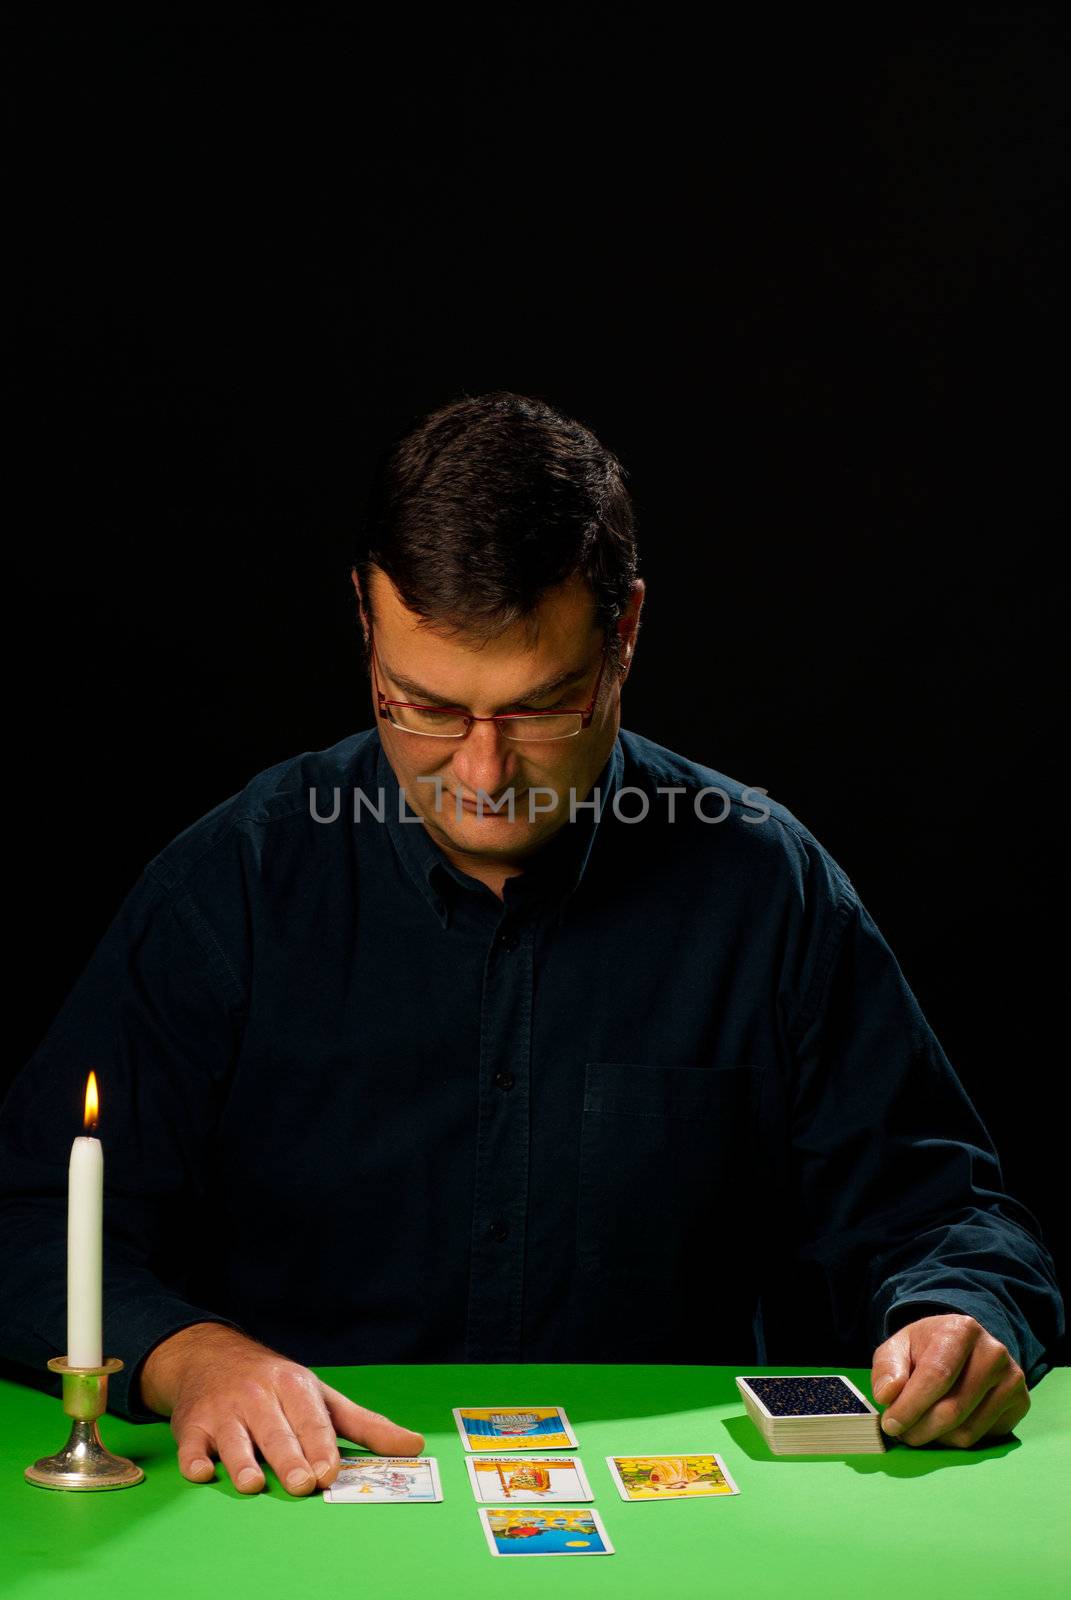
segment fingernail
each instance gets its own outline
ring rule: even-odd
[[[314,1464],[313,1470],[316,1477],[320,1478],[328,1475],[331,1470],[331,1464],[326,1461],[320,1461]]]
[[[211,1463],[205,1458],[197,1458],[191,1464],[191,1471],[199,1473],[211,1469]]]
[[[311,1482],[310,1474],[307,1469],[304,1468],[300,1469],[295,1469],[288,1474],[286,1480],[287,1487],[292,1490],[303,1488]]]
[[[882,1430],[888,1434],[895,1437],[903,1431],[903,1424],[896,1419],[889,1417],[887,1414],[882,1416],[881,1421]]]
[[[260,1481],[261,1475],[258,1469],[251,1467],[247,1467],[240,1472],[237,1481],[237,1486],[240,1488]]]
[[[876,1399],[880,1399],[881,1395],[887,1392],[892,1385],[894,1381],[891,1376],[884,1376],[875,1386],[873,1392]]]

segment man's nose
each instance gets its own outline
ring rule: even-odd
[[[493,721],[473,721],[468,733],[460,743],[454,755],[453,768],[457,784],[466,798],[474,798],[481,789],[493,799],[497,798],[500,790],[511,782],[516,772],[516,742],[506,738]]]

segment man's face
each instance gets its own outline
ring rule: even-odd
[[[373,705],[382,742],[410,810],[420,815],[437,843],[462,870],[506,868],[538,849],[570,818],[570,790],[579,801],[587,798],[611,751],[620,724],[620,677],[607,661],[590,725],[575,736],[557,741],[518,742],[507,738],[493,722],[474,722],[462,739],[437,739],[395,728],[379,716],[374,682]],[[373,568],[370,595],[377,684],[386,698],[419,703],[443,702],[481,716],[517,710],[583,709],[589,705],[603,659],[603,632],[594,622],[594,599],[586,583],[576,578],[547,593],[538,609],[538,634],[531,644],[521,623],[492,641],[436,636],[402,603],[391,581]],[[618,624],[624,663],[629,661],[644,590],[638,580],[631,608]],[[481,817],[474,806],[479,790],[496,803],[513,790],[515,818],[492,812],[486,803]],[[442,809],[436,810],[436,784],[416,782],[418,778],[441,779]],[[547,790],[557,796],[556,808],[531,814],[529,805],[550,806]],[[549,692],[533,693],[540,686],[560,677],[569,680]]]

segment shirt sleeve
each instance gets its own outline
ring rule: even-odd
[[[240,1043],[244,1010],[240,981],[206,920],[183,887],[167,888],[149,867],[129,894],[39,1048],[17,1077],[0,1112],[0,1353],[25,1380],[59,1394],[61,1380],[47,1372],[47,1359],[66,1352],[66,1244],[68,1168],[72,1138],[83,1132],[83,1102],[88,1071],[95,1070],[100,1092],[99,1136],[104,1153],[103,1355],[121,1357],[125,1367],[109,1379],[108,1409],[132,1421],[159,1421],[140,1401],[136,1384],[141,1363],[155,1344],[192,1323],[213,1320],[238,1329],[238,1323],[190,1296],[190,1238],[199,1236],[211,1201],[205,1158]]]
[[[802,1205],[795,1253],[821,1285],[828,1315],[845,1347],[871,1351],[906,1322],[944,1310],[970,1314],[1009,1349],[1032,1387],[1053,1365],[1046,1355],[1063,1333],[1064,1317],[1052,1259],[1033,1214],[1007,1193],[994,1144],[925,1018],[890,948],[847,879],[836,887],[808,988],[793,1027],[795,1074],[790,1119],[794,1191]]]

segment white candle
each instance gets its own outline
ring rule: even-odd
[[[103,1213],[103,1152],[100,1140],[90,1136],[78,1136],[73,1142],[69,1168],[67,1288],[67,1361],[71,1367],[97,1367],[102,1365],[102,1235]],[[87,1087],[85,1121],[87,1127],[95,1127],[97,1120],[97,1098],[95,1074],[91,1073]]]

